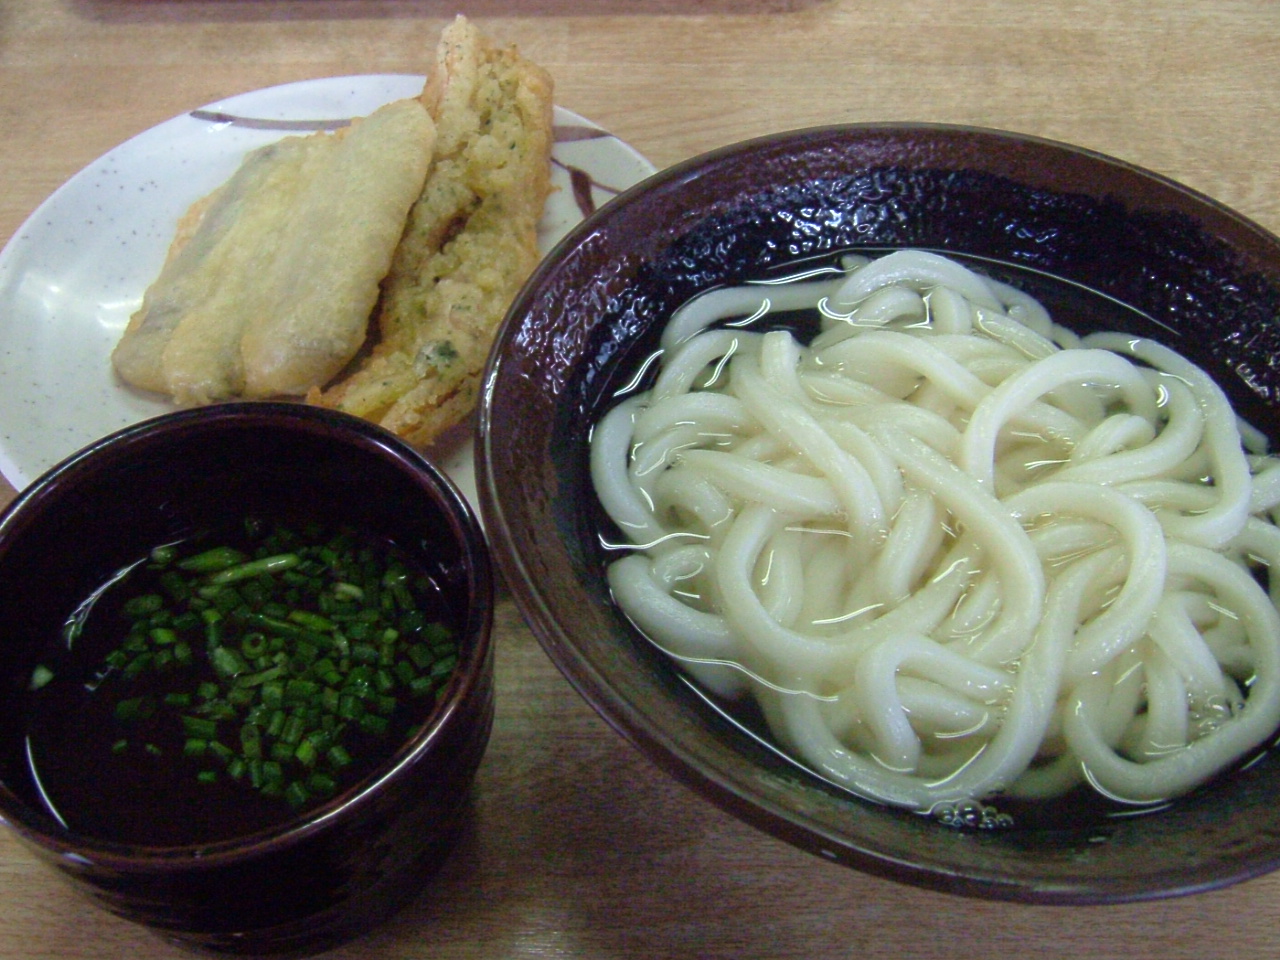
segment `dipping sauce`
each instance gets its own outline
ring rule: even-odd
[[[46,808],[69,830],[104,840],[152,846],[207,844],[266,830],[339,794],[372,772],[428,717],[459,662],[455,639],[462,618],[438,583],[396,545],[320,524],[282,525],[250,517],[235,526],[157,548],[111,578],[77,607],[31,677],[26,748],[30,772]]]

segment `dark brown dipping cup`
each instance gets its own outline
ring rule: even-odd
[[[959,829],[857,798],[784,757],[765,734],[713,706],[664,655],[639,635],[609,596],[603,538],[616,537],[598,508],[589,473],[588,436],[630,374],[655,348],[663,321],[694,293],[755,278],[801,259],[917,247],[949,255],[1039,294],[1059,323],[1089,322],[1158,339],[1213,373],[1243,416],[1277,440],[1280,426],[1280,240],[1238,214],[1168,179],[1086,150],[1016,134],[951,126],[886,124],[842,126],[789,132],[731,146],[671,167],[624,193],[576,228],[543,262],[514,304],[493,352],[482,395],[477,481],[491,547],[513,595],[553,662],[602,716],[662,768],[729,812],[824,859],[932,889],[983,897],[1044,903],[1113,902],[1196,892],[1255,876],[1280,865],[1280,760],[1272,754],[1156,811],[1133,816],[1084,804],[1007,830]]]
[[[490,643],[494,586],[483,533],[462,495],[431,462],[382,429],[343,414],[293,403],[243,403],[179,412],[129,427],[69,458],[23,491],[0,520],[0,815],[27,846],[100,906],[186,947],[213,953],[306,955],[359,935],[408,901],[443,862],[469,813],[470,788],[490,735],[494,706],[493,661]],[[152,547],[255,512],[265,517],[306,518],[344,525],[396,542],[454,594],[461,609],[458,666],[432,711],[371,775],[331,799],[254,835],[202,845],[171,847],[124,844],[68,831],[43,806],[26,761],[23,704],[32,670],[75,606],[114,572],[144,556]]]

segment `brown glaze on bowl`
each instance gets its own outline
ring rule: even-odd
[[[446,477],[419,454],[383,430],[349,416],[296,403],[231,404],[177,413],[127,428],[68,459],[23,491],[0,520],[0,763],[0,816],[34,852],[104,908],[188,947],[214,953],[303,955],[327,948],[361,933],[411,898],[446,857],[469,809],[470,785],[487,744],[493,720],[492,577],[483,535],[467,503]],[[41,647],[87,592],[158,543],[171,542],[206,524],[255,512],[267,517],[309,515],[390,538],[414,553],[414,543],[432,544],[422,555],[436,578],[462,594],[467,612],[456,673],[432,714],[375,773],[326,803],[261,834],[205,846],[146,847],[109,843],[69,832],[47,813],[35,795],[22,750],[22,694]]]
[[[1100,322],[1160,339],[1215,373],[1244,416],[1276,437],[1280,381],[1280,241],[1251,222],[1185,187],[1122,162],[1062,144],[999,132],[931,125],[870,125],[803,130],[738,144],[676,166],[638,185],[575,229],[540,267],[512,308],[490,361],[481,413],[478,478],[485,521],[500,568],[545,650],[595,710],[658,765],[741,819],[819,856],[887,877],[954,893],[1044,903],[1112,902],[1195,892],[1265,873],[1280,864],[1280,761],[1270,756],[1152,814],[1125,817],[1084,809],[1009,830],[961,830],[853,797],[799,767],[711,707],[666,659],[635,632],[611,601],[603,572],[602,523],[588,474],[588,431],[611,401],[619,368],[633,366],[654,347],[661,320],[695,292],[759,275],[772,266],[848,248],[922,247],[984,259],[1014,282],[1050,277],[1048,306],[1068,312],[1081,284],[1090,310],[1103,302]]]

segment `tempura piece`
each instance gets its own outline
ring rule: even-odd
[[[183,406],[236,397],[302,393],[329,380],[348,363],[365,339],[367,324],[412,202],[420,195],[434,143],[434,125],[419,100],[404,100],[388,105],[338,133],[289,138],[252,152],[229,182],[192,208],[180,228],[167,261],[112,356],[123,379],[145,389],[169,393]]]
[[[422,195],[417,199],[385,284],[376,319],[376,343],[352,374],[325,391],[312,391],[310,400],[370,419],[417,444],[425,444],[470,414],[475,404],[481,373],[501,320],[519,288],[538,261],[537,228],[549,192],[553,102],[551,77],[512,48],[498,49],[462,16],[442,33],[435,67],[421,98],[437,125],[436,153]]]
[[[314,176],[308,177],[289,229],[275,255],[267,288],[270,299],[259,319],[247,328],[240,347],[245,370],[245,395],[252,398],[283,394],[304,395],[308,389],[328,382],[350,361],[365,340],[369,318],[404,227],[406,212],[423,187],[434,142],[434,125],[418,103],[406,99],[379,110],[358,125]]]
[[[256,279],[263,240],[282,228],[301,181],[300,172],[309,153],[322,145],[320,139],[293,137],[261,148],[248,155],[230,180],[191,207],[181,221],[159,277],[145,292],[141,308],[133,315],[111,358],[121,378],[139,388],[168,394],[170,390],[164,356],[179,325],[185,322],[188,331],[204,329],[205,335],[192,337],[174,351],[180,369],[204,369],[205,392],[210,398],[227,395],[239,386],[239,342],[246,312],[225,310],[223,301],[243,300],[254,288],[246,279]]]

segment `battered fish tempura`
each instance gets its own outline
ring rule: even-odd
[[[143,389],[168,393],[184,406],[226,399],[295,395],[372,420],[416,444],[425,444],[472,412],[485,360],[507,308],[538,260],[537,229],[550,188],[553,102],[551,77],[512,48],[498,49],[461,15],[443,31],[432,70],[420,98],[392,103],[338,133],[288,138],[251,153],[233,177],[184,216],[166,262],[112,355],[121,378]]]
[[[384,107],[339,133],[288,138],[251,153],[230,180],[184,216],[162,272],[148,290],[112,356],[122,379],[144,389],[171,394],[182,405],[201,404],[227,398],[301,394],[333,377],[350,361],[365,340],[368,319],[402,233],[408,209],[421,192],[434,142],[434,125],[420,101],[404,100]]]
[[[413,443],[426,444],[474,409],[483,367],[504,312],[539,259],[536,230],[549,192],[553,102],[551,77],[512,48],[498,49],[461,16],[442,33],[436,65],[420,98],[437,126],[436,149],[423,191],[414,205],[383,290],[376,316],[375,344],[353,372],[325,391],[312,391],[309,400],[378,422]]]

